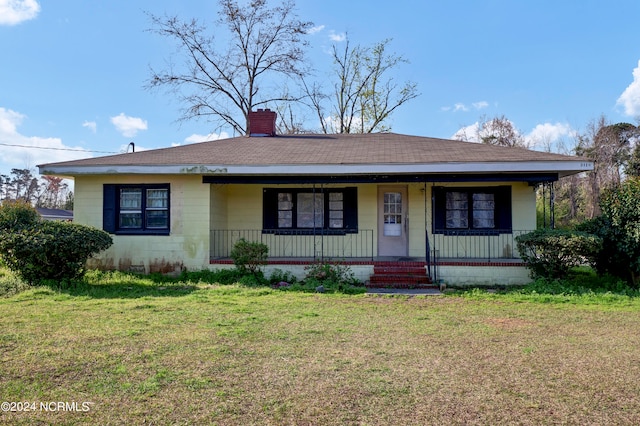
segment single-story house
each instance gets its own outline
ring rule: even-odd
[[[439,280],[456,284],[503,284],[527,282],[528,275],[517,253],[514,237],[536,229],[536,186],[594,168],[592,163],[582,158],[517,148],[389,133],[275,135],[275,111],[259,110],[250,114],[250,135],[181,146],[39,165],[40,174],[74,178],[75,186],[74,222],[98,227],[114,235],[114,245],[94,258],[90,266],[99,268],[158,272],[233,267],[228,255],[238,239],[264,242],[269,248],[269,261],[265,272],[275,268],[303,275],[305,265],[318,261],[334,260],[349,265],[357,277],[374,285],[419,285]]]

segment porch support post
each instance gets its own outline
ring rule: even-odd
[[[542,196],[543,216],[543,228],[546,228],[546,193],[545,195],[546,184],[544,181],[542,184]]]
[[[550,181],[550,228],[553,229],[555,228],[555,200],[554,183]]]
[[[426,193],[427,189],[426,181],[423,184],[423,190],[424,212],[424,218],[425,240],[425,260],[429,277],[432,277],[431,268],[430,246],[428,228],[428,218],[427,197]]]

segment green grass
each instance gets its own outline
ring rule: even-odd
[[[640,298],[637,294],[606,291],[549,291],[539,282],[537,290],[532,287],[490,293],[478,290],[433,297],[381,297],[365,295],[319,294],[234,285],[216,285],[197,280],[180,281],[92,271],[85,281],[66,291],[43,287],[13,290],[0,301],[0,401],[91,402],[89,412],[0,412],[0,424],[230,424],[372,424],[640,424]],[[0,282],[18,282],[5,272]]]

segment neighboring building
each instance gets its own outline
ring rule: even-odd
[[[73,211],[71,210],[56,209],[40,208],[35,208],[40,217],[45,220],[52,220],[73,221]]]
[[[513,242],[516,235],[536,229],[536,185],[591,169],[594,164],[581,158],[523,149],[389,133],[365,134],[311,134],[274,136],[275,112],[258,110],[250,116],[254,135],[154,150],[40,165],[40,174],[75,178],[74,221],[101,228],[113,234],[114,245],[91,262],[94,267],[166,272],[230,266],[229,252],[239,237],[268,244],[270,259],[267,269],[277,268],[302,274],[304,265],[319,259],[335,259],[350,265],[359,278],[384,284],[401,283],[398,267],[435,278],[456,284],[521,283],[529,280]]]

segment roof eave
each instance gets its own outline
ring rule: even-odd
[[[561,177],[593,169],[593,162],[565,160],[560,161],[487,162],[404,164],[304,164],[248,165],[127,165],[120,166],[108,165],[73,166],[55,165],[45,165],[39,166],[41,174],[46,175],[70,176],[91,175],[131,174],[178,175],[192,174],[197,175],[213,175],[217,174],[240,175],[340,175],[365,174],[450,173],[558,173]]]

